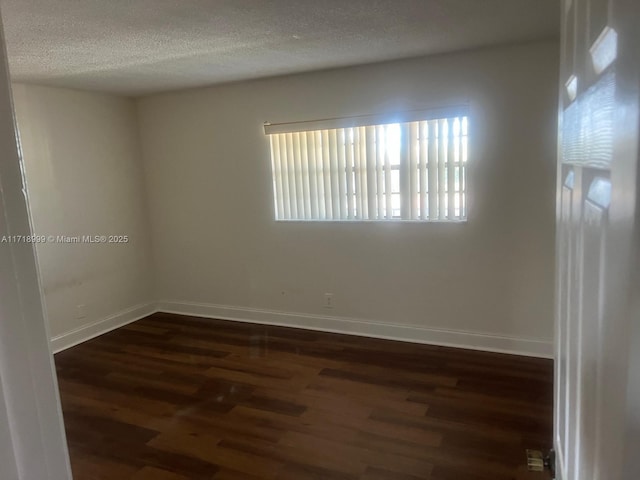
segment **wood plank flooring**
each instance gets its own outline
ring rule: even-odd
[[[156,314],[55,355],[73,472],[76,480],[292,479],[389,480],[503,480],[547,477],[526,472],[525,448],[549,449],[552,437],[552,361],[300,330],[163,314]]]

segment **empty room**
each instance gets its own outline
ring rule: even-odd
[[[637,205],[639,8],[629,0],[277,0],[139,0],[133,1],[1,0],[0,58],[0,281],[0,478],[10,480],[249,480],[268,479],[417,480],[637,479],[640,363],[638,238]]]

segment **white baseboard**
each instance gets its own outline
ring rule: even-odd
[[[553,358],[553,342],[540,340],[443,329],[438,329],[416,326],[382,323],[350,318],[315,315],[221,305],[173,301],[160,301],[155,308],[159,312],[171,313],[201,317],[290,327],[345,334],[444,346],[545,358]]]
[[[108,317],[57,336],[51,339],[52,351],[56,353],[143,318],[157,312],[162,312],[208,318],[290,327],[329,332],[418,343],[545,358],[553,358],[553,345],[552,341],[496,335],[473,332],[384,323],[351,318],[286,312],[262,309],[178,301],[164,301],[157,303],[142,304],[122,311]]]
[[[148,303],[135,306],[87,325],[82,326],[65,333],[52,338],[51,345],[54,354],[115,329],[133,322],[152,314],[157,311],[155,303]]]

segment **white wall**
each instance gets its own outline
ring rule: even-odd
[[[59,348],[97,333],[103,329],[150,310],[149,303],[154,301],[150,238],[135,105],[132,100],[105,95],[56,88],[22,85],[14,85],[14,91],[17,117],[24,156],[34,233],[38,235],[129,235],[130,241],[125,244],[62,244],[49,242],[37,245],[37,251],[51,333],[58,342],[53,348]],[[79,318],[77,305],[85,305],[86,317]]]
[[[164,309],[302,325],[493,348],[551,352],[553,313],[554,186],[555,170],[558,44],[551,42],[515,46],[246,82],[146,97],[137,102],[149,198],[158,293]],[[268,142],[262,131],[263,121],[280,122],[327,118],[456,104],[467,101],[471,103],[470,204],[468,224],[362,223],[275,223]],[[335,308],[329,310],[322,307],[324,292],[335,294]],[[283,316],[277,312],[301,313],[305,315]]]

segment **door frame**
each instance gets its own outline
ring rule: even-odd
[[[34,245],[25,241],[13,242],[14,236],[29,237],[32,231],[23,176],[24,170],[19,147],[1,18],[0,19],[0,240],[4,237],[5,241],[0,244],[0,458],[3,480],[71,480],[71,472],[58,389],[44,308]]]

